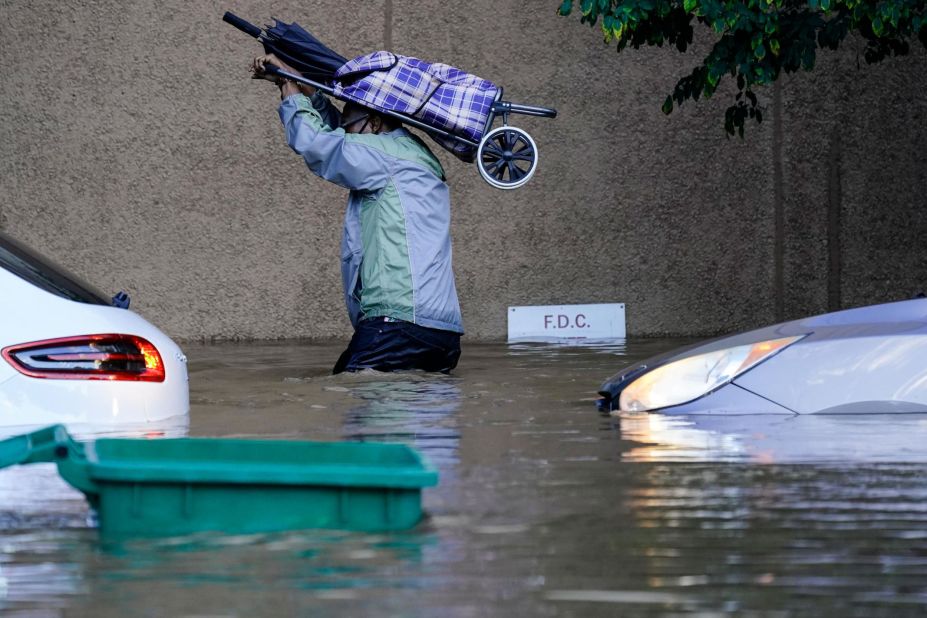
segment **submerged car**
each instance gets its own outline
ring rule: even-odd
[[[5,234],[0,233],[0,426],[30,426],[53,423],[103,426],[158,423],[177,417],[188,418],[189,396],[186,357],[171,339],[128,307],[127,297],[119,295],[110,299],[83,281]]]
[[[626,412],[656,411],[685,414],[826,414],[927,413],[927,298],[909,300],[845,310],[779,324],[686,347],[629,366],[605,382],[600,389],[599,409]]]

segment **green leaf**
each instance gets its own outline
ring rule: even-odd
[[[881,18],[877,17],[872,20],[872,30],[876,36],[881,37],[884,32],[884,25]]]
[[[670,114],[673,110],[673,103],[672,96],[667,96],[663,104],[661,109],[664,114]]]

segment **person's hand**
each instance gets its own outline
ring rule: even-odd
[[[291,73],[297,73],[297,71],[272,54],[266,54],[266,55],[255,57],[251,64],[250,69],[253,79],[265,79],[277,83],[281,79],[276,76],[267,74],[266,69],[267,66],[272,66]]]
[[[316,89],[306,84],[299,84],[292,80],[273,75],[267,73],[267,66],[273,66],[287,72],[295,75],[299,75],[299,71],[288,65],[272,54],[265,54],[267,55],[256,57],[252,62],[250,68],[252,75],[252,79],[265,79],[278,85],[281,89],[281,100],[293,94],[303,94],[310,97]]]

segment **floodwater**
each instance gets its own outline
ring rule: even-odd
[[[440,472],[440,484],[423,492],[428,519],[412,531],[383,534],[330,531],[297,531],[264,535],[230,536],[214,534],[109,544],[100,541],[80,494],[70,491],[47,466],[30,466],[0,472],[0,612],[5,616],[517,616],[923,616],[927,603],[927,418],[915,416],[676,418],[656,414],[616,417],[599,414],[593,404],[598,385],[624,365],[680,343],[666,340],[631,340],[626,343],[583,347],[548,345],[466,345],[460,367],[452,376],[377,374],[327,375],[341,347],[317,344],[187,345],[192,380],[190,435],[406,442],[421,450]],[[167,426],[168,436],[186,430]]]

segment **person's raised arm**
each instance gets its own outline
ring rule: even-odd
[[[280,119],[284,126],[288,143],[293,150],[302,156],[309,168],[320,177],[352,190],[375,190],[386,186],[390,179],[393,160],[383,150],[380,141],[387,138],[371,134],[346,134],[344,129],[330,129],[307,97],[289,96],[281,104],[279,110]]]
[[[268,54],[254,58],[250,67],[253,79],[264,79],[275,82],[280,89],[281,100],[294,95],[301,94],[310,98],[313,106],[320,114],[324,122],[332,129],[337,128],[340,122],[340,112],[333,106],[325,95],[312,86],[277,76],[267,74],[265,66],[274,66],[284,71],[299,75],[298,71],[272,54]]]
[[[315,88],[267,74],[265,66],[272,65],[289,72],[298,72],[271,54],[254,58],[250,68],[254,79],[266,79],[277,83],[281,90],[280,118],[285,128],[288,143],[293,150],[301,155],[311,170],[322,178],[353,190],[374,190],[386,186],[390,178],[391,160],[376,144],[380,137],[373,135],[347,135],[344,130],[333,125],[313,104],[313,100],[324,99],[320,106],[334,109]]]

